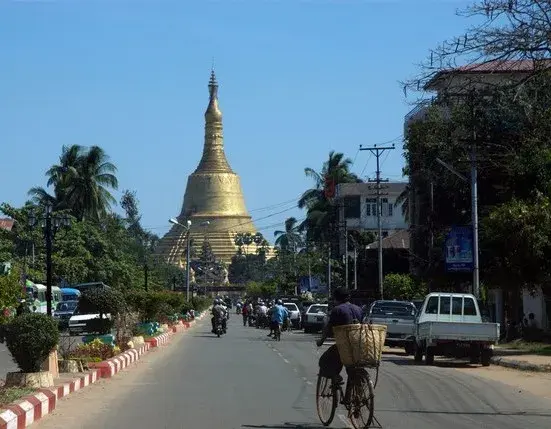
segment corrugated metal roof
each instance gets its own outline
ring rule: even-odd
[[[1,218],[0,221],[0,229],[11,231],[13,227],[15,222],[13,219],[7,218]]]
[[[400,230],[386,237],[382,241],[382,245],[383,249],[409,249],[410,245],[410,234],[408,230]],[[372,243],[367,246],[367,249],[378,249],[378,241]]]
[[[370,182],[368,183],[345,183],[337,185],[337,197],[342,196],[346,196],[361,195],[373,193],[376,189],[375,187],[375,183]],[[382,184],[383,189],[382,192],[385,193],[399,194],[407,187],[407,182],[387,182]]]
[[[551,60],[547,59],[539,60],[527,60],[494,60],[481,63],[473,63],[451,69],[442,70],[436,73],[424,86],[425,90],[430,90],[436,82],[445,76],[449,75],[480,74],[509,74],[513,73],[524,74],[528,74],[540,69],[545,69],[551,67]]]

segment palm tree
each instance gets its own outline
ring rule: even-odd
[[[46,175],[48,178],[47,187],[53,186],[53,195],[48,192],[44,187],[34,187],[30,189],[28,193],[31,197],[33,203],[43,207],[49,205],[55,210],[66,208],[66,198],[65,191],[70,181],[70,177],[75,177],[78,173],[77,168],[79,157],[83,149],[80,145],[62,146],[62,153],[60,157],[59,164],[54,165],[47,170]]]
[[[97,146],[92,146],[89,150],[83,153],[78,159],[76,171],[77,171],[77,176],[70,176],[70,180],[66,189],[66,197],[68,205],[75,211],[79,219],[88,218],[96,220],[105,215],[116,202],[109,189],[118,189],[118,181],[115,175],[117,169],[115,165],[109,162],[109,158],[103,149]]]
[[[304,192],[298,202],[298,208],[306,208],[307,212],[307,216],[304,222],[300,225],[299,230],[307,232],[307,238],[310,240],[321,240],[326,241],[330,230],[330,226],[336,218],[336,212],[332,203],[332,192],[337,185],[343,183],[357,183],[361,181],[356,174],[349,172],[353,162],[348,158],[344,158],[344,154],[331,151],[328,158],[324,163],[320,173],[311,168],[305,168],[305,175],[314,179],[315,187]]]
[[[299,229],[298,220],[294,217],[290,217],[285,220],[285,227],[284,231],[280,230],[276,230],[274,233],[275,241],[275,245],[279,247],[283,251],[295,251],[302,243],[302,237]]]
[[[59,164],[52,166],[47,172],[48,179],[47,186],[53,186],[54,195],[49,194],[44,188],[38,187],[32,188],[29,192],[34,203],[42,205],[48,203],[56,209],[70,209],[78,220],[87,219],[97,220],[109,212],[111,207],[116,201],[109,190],[118,188],[118,181],[115,175],[117,170],[114,164],[109,162],[109,158],[103,149],[97,146],[86,149],[78,145],[63,146]]]
[[[397,207],[401,205],[401,210],[403,215],[406,222],[409,222],[410,218],[409,213],[409,196],[411,189],[410,185],[411,184],[407,183],[404,189],[396,199],[394,206]]]

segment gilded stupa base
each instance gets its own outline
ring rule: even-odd
[[[191,254],[194,260],[200,256],[202,244],[206,238],[209,242],[212,250],[218,261],[229,265],[238,248],[235,244],[235,236],[239,233],[255,233],[255,229],[250,217],[211,217],[202,216],[198,217],[191,217],[192,224],[190,230]],[[169,232],[161,239],[156,249],[156,253],[169,263],[176,265],[185,266],[186,253],[186,233],[185,229],[178,225],[173,225]],[[210,222],[208,226],[201,225],[207,221]],[[251,249],[256,246],[252,245]]]

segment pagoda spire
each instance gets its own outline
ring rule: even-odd
[[[212,68],[208,85],[209,93],[209,103],[205,112],[205,130],[203,154],[200,163],[195,171],[196,173],[223,172],[233,173],[225,156],[223,141],[223,132],[222,113],[219,107],[218,100],[218,90],[219,86],[215,74],[214,68]]]

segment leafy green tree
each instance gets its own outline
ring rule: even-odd
[[[551,200],[547,196],[539,195],[532,201],[524,201],[516,199],[494,208],[482,224],[484,244],[482,251],[483,260],[486,266],[487,277],[491,280],[491,284],[498,284],[519,294],[521,288],[532,290],[539,286],[543,286],[544,290],[550,291],[549,285],[551,281]]]
[[[386,299],[409,300],[419,298],[423,298],[426,294],[427,291],[424,285],[415,281],[409,274],[396,274],[392,273],[386,275],[383,282],[384,294]]]
[[[12,267],[9,274],[5,275],[0,275],[0,309],[16,307],[19,299],[23,296],[23,290],[21,282],[21,270],[17,267]]]

